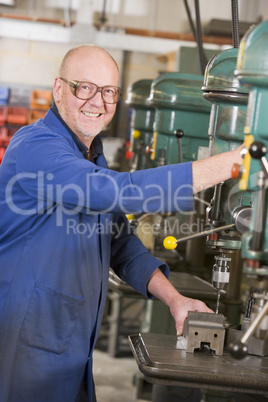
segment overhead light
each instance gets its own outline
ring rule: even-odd
[[[17,5],[16,4],[16,0],[0,0],[0,5],[13,6]]]

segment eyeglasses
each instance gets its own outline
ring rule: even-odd
[[[90,82],[82,81],[74,81],[69,81],[65,79],[66,78],[58,77],[63,81],[69,85],[73,95],[79,99],[84,100],[90,100],[95,96],[97,92],[101,92],[101,94],[103,101],[109,104],[113,104],[118,102],[120,98],[121,94],[121,89],[116,86],[110,86],[108,85],[103,87],[99,87],[95,84]]]

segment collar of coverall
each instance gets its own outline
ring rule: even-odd
[[[103,154],[103,147],[100,135],[97,135],[93,140],[90,149],[86,147],[86,145],[82,143],[75,133],[74,133],[61,117],[55,102],[53,102],[51,109],[52,111],[61,122],[71,135],[78,148],[81,152],[83,155],[85,159],[89,159],[90,161],[94,163],[94,162],[98,156]]]

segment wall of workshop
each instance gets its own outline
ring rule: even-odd
[[[62,57],[72,46],[67,44],[50,43],[28,40],[5,38],[0,38],[0,83],[7,84],[16,84],[34,87],[52,88],[54,79],[57,74]],[[182,0],[107,0],[107,25],[138,28],[143,29],[176,32],[185,32],[190,31],[184,6]],[[126,93],[127,87],[140,79],[154,79],[162,72],[173,69],[174,63],[170,64],[168,59],[155,54],[150,54],[139,52],[124,52],[120,50],[110,49],[107,43],[107,48],[122,69],[124,59],[124,81],[123,85]],[[203,25],[213,18],[231,19],[231,0],[200,0],[200,12]],[[54,8],[50,9],[44,6],[50,1],[37,0],[33,1],[25,0],[17,0],[16,12],[26,15],[33,16],[41,11],[42,16],[52,18],[62,19],[64,14],[62,10]],[[261,15],[263,19],[268,18],[268,0],[240,0],[240,19],[244,21],[256,21]],[[94,14],[94,20],[102,11],[103,1],[97,0],[89,0],[93,4]],[[125,136],[127,128],[125,119],[121,119],[119,136]],[[189,0],[189,4],[194,18],[194,0]],[[0,13],[7,12],[7,8],[0,6]],[[71,11],[71,18],[75,18],[76,9]],[[122,106],[123,114],[127,114],[127,109]],[[83,0],[76,0],[77,7]],[[35,9],[30,8],[30,4],[35,4]],[[56,4],[51,0],[50,3]]]
[[[73,45],[41,42],[7,38],[0,38],[0,81],[8,83],[18,83],[26,85],[40,85],[46,87],[52,87],[55,75],[57,75],[61,60],[64,55]],[[148,54],[136,52],[132,52],[127,55],[126,70],[126,77],[128,84],[142,78],[153,78],[157,76],[159,72],[166,69],[166,62],[158,60],[157,55]],[[118,63],[120,68],[122,67],[123,53],[121,50],[108,49],[108,50]]]
[[[70,46],[54,43],[37,42],[20,39],[0,38],[0,72],[1,82],[5,82],[11,84],[20,84],[34,86],[52,87],[54,78],[57,73],[61,58]]]
[[[37,85],[51,86],[58,69],[61,58],[70,47],[64,44],[48,43],[0,38],[0,81]],[[151,30],[179,32],[190,32],[183,0],[126,0],[107,0],[106,13],[108,25],[123,27],[134,27]],[[128,56],[126,76],[129,84],[139,79],[155,77],[159,71],[165,71],[166,66],[157,59],[156,55],[149,55],[137,52]],[[50,4],[49,0],[42,1],[16,0],[17,5],[13,12],[24,15],[63,19],[64,12],[57,7],[52,8],[44,7]],[[206,24],[211,18],[231,19],[231,0],[200,0],[200,10],[202,23]],[[256,21],[259,17],[268,18],[268,0],[239,0],[240,21]],[[89,0],[93,4],[94,18],[102,11],[103,1],[95,0]],[[120,65],[122,60],[122,51],[110,51]],[[194,19],[194,0],[188,0],[191,11]],[[12,12],[8,7],[0,6],[0,13]],[[82,0],[77,0],[72,2],[78,7]],[[71,18],[75,19],[75,7],[71,12]],[[30,8],[30,4],[35,4],[35,9]]]
[[[52,89],[55,76],[58,74],[58,70],[63,56],[73,45],[32,41],[6,38],[0,38],[0,82],[4,85],[24,87],[41,88]],[[120,106],[114,119],[103,134],[107,136],[115,136],[128,139],[129,135],[129,114],[128,107],[124,102],[126,92],[128,85],[140,79],[145,78],[153,79],[157,77],[160,71],[165,71],[167,63],[158,61],[156,55],[134,52],[126,54],[124,81],[124,95]],[[121,50],[107,49],[118,63],[121,70],[124,55]]]
[[[0,38],[0,81],[21,83],[26,84],[50,86],[58,69],[61,58],[70,47],[64,44],[48,43]],[[184,5],[182,0],[106,0],[106,11],[107,25],[123,27],[131,27],[152,30],[178,32],[190,32]],[[164,72],[167,67],[154,56],[140,53],[135,53],[128,56],[126,76],[129,84],[139,79],[156,77],[159,70]],[[51,8],[45,6],[51,3],[56,4],[51,0],[16,0],[16,7],[13,13],[30,16],[39,16],[61,20],[64,16],[63,10],[55,6]],[[231,0],[200,0],[200,13],[203,26],[212,18],[231,19]],[[268,18],[268,0],[239,0],[239,11],[241,21],[256,21],[260,16],[264,19]],[[99,0],[90,0],[94,14],[93,20],[101,12],[104,2]],[[73,0],[75,8],[71,10],[71,18],[75,19],[76,11],[83,0]],[[121,51],[110,51],[120,65],[122,58]],[[0,6],[0,13],[13,12],[8,7]],[[194,19],[194,0],[188,0],[191,11]],[[35,4],[34,8],[29,6]]]
[[[20,39],[0,38],[0,84],[15,87],[13,86],[52,89],[55,77],[58,73],[58,71],[62,58],[65,54],[73,45],[24,40]],[[106,48],[117,62],[121,71],[124,58],[125,56],[124,79],[124,83],[120,83],[124,87],[123,102],[125,98],[127,89],[129,85],[138,80],[144,78],[153,79],[157,77],[161,71],[166,71],[167,65],[166,60],[159,61],[157,55],[138,52],[128,52],[124,56],[123,51]],[[117,124],[111,125],[106,134],[110,136],[128,137],[128,107],[122,102]]]
[[[184,32],[189,31],[189,25],[183,0],[106,0],[107,24],[114,26],[126,27],[171,32]],[[200,13],[202,25],[206,25],[213,18],[231,20],[231,0],[199,0]],[[238,0],[239,10],[239,18],[243,21],[249,21],[254,22],[260,17],[264,19],[268,19],[268,7],[267,0]],[[98,0],[92,0],[94,4],[94,10],[100,14],[103,8],[103,2]],[[194,0],[187,0],[193,19],[195,18],[194,5]]]

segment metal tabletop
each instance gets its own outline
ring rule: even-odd
[[[268,357],[261,357],[249,355],[242,360],[236,360],[230,354],[225,352],[220,356],[213,355],[210,351],[202,351],[191,353],[185,352],[185,346],[186,339],[183,337],[145,333],[128,336],[130,345],[140,371],[144,374],[146,380],[151,383],[167,385],[219,390],[230,391],[268,395]]]

